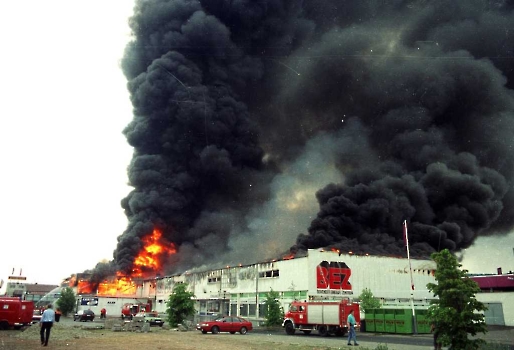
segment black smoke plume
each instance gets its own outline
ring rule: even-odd
[[[514,2],[506,0],[391,0],[317,1],[313,0],[137,0],[130,23],[133,35],[122,63],[133,105],[134,118],[124,132],[135,153],[129,168],[129,182],[135,189],[121,202],[130,223],[120,238],[113,259],[120,270],[129,271],[145,237],[157,226],[179,250],[169,261],[166,273],[213,262],[241,263],[275,257],[289,249],[295,253],[309,248],[330,247],[357,253],[392,254],[403,252],[402,220],[408,220],[412,254],[421,256],[445,247],[455,251],[470,246],[478,235],[508,232],[514,221],[513,159],[513,94]]]

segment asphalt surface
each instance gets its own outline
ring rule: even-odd
[[[360,346],[375,349],[379,344],[388,345],[389,349],[400,350],[410,350],[433,349],[433,336],[430,334],[420,334],[414,335],[394,334],[357,332],[357,340]],[[486,334],[480,334],[476,336],[490,343],[498,344],[497,350],[514,350],[514,327],[490,326]],[[326,339],[335,344],[340,342],[343,345],[347,344],[346,337],[321,337],[314,332],[309,335],[305,335],[299,332],[292,336],[285,334],[284,330],[280,328],[270,329],[263,327],[255,327],[253,333],[266,333],[286,337],[297,337]]]

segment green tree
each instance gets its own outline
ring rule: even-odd
[[[72,288],[68,287],[66,287],[61,290],[60,298],[56,301],[57,308],[58,307],[63,315],[66,316],[71,312],[74,310],[76,303],[76,296]]]
[[[284,312],[282,307],[279,301],[279,293],[271,289],[267,294],[265,302],[265,320],[266,318],[265,325],[270,326],[281,325],[284,317]]]
[[[362,290],[362,291],[358,298],[359,298],[360,302],[360,308],[365,314],[367,310],[381,308],[381,304],[379,300],[375,298],[373,294],[370,289],[366,288]]]
[[[472,350],[479,349],[480,345],[486,342],[481,339],[468,339],[468,334],[475,335],[479,332],[486,333],[487,331],[484,316],[481,312],[487,309],[484,304],[477,300],[475,294],[480,291],[478,285],[465,274],[469,271],[459,269],[462,265],[458,263],[457,259],[447,248],[438,253],[434,253],[430,256],[437,264],[437,269],[435,273],[435,278],[438,284],[428,283],[427,287],[438,299],[430,306],[428,314],[432,321],[437,325],[439,333],[439,339],[443,345],[451,345],[451,350]]]
[[[170,295],[166,304],[167,306],[166,312],[167,314],[167,320],[171,326],[175,327],[179,324],[182,324],[187,317],[194,315],[196,311],[194,307],[195,301],[191,298],[194,298],[194,294],[192,292],[188,292],[187,289],[188,285],[184,283],[176,283]]]

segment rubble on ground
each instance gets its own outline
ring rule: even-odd
[[[54,340],[68,340],[75,339],[96,337],[112,333],[113,332],[144,332],[142,333],[154,332],[169,329],[168,327],[152,327],[147,323],[125,321],[113,318],[105,320],[105,323],[76,322],[64,322],[54,323],[51,332],[50,338]],[[31,340],[40,338],[40,328],[38,323],[28,327],[14,336],[17,338]]]
[[[79,325],[70,325],[62,323],[55,323],[51,330],[50,339],[55,340],[61,340],[76,339],[94,337],[98,336],[98,331],[93,327],[89,327],[85,328]],[[36,323],[29,327],[28,327],[14,337],[24,339],[40,339],[40,329],[39,324]]]

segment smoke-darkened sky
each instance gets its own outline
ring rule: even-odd
[[[242,263],[258,261],[310,248],[329,247],[357,253],[384,254],[404,254],[401,223],[407,219],[412,253],[422,257],[445,247],[455,252],[470,246],[479,235],[501,235],[511,230],[514,223],[513,157],[514,65],[514,4],[508,0],[360,1],[270,0],[257,1],[199,0],[139,0],[130,21],[134,39],[127,47],[122,65],[132,99],[134,118],[123,132],[135,152],[129,168],[129,182],[135,189],[121,202],[130,223],[119,239],[113,260],[120,269],[128,271],[142,246],[141,239],[158,226],[168,241],[176,243],[178,251],[167,264],[167,273],[210,263]]]
[[[112,257],[113,250],[134,253],[125,247],[138,244],[146,229],[136,223],[145,210],[165,226],[184,225],[188,228],[175,234],[182,241],[176,262],[170,262],[169,268],[180,272],[184,267],[217,262],[240,263],[279,257],[295,245],[299,234],[330,237],[338,223],[333,199],[321,209],[315,192],[340,191],[337,187],[324,188],[329,184],[346,185],[384,171],[389,174],[402,162],[401,175],[419,175],[406,168],[408,154],[427,154],[431,147],[404,148],[395,133],[377,133],[384,120],[413,108],[406,121],[417,119],[421,130],[443,131],[444,145],[457,155],[464,151],[474,155],[480,168],[490,167],[503,176],[510,191],[512,177],[508,172],[509,149],[511,108],[504,104],[512,90],[512,1],[442,3],[439,8],[436,2],[370,1],[322,2],[285,3],[261,1],[248,11],[249,2],[231,0],[232,8],[223,2],[186,3],[207,15],[200,37],[193,38],[192,14],[184,11],[174,23],[159,2],[151,0],[139,18],[162,17],[135,41],[159,51],[140,61],[133,52],[124,59],[124,71],[145,73],[156,58],[177,51],[191,63],[192,81],[182,67],[161,64],[163,84],[177,84],[162,96],[178,95],[167,102],[170,112],[135,114],[142,122],[149,117],[183,121],[183,128],[210,147],[179,167],[169,167],[184,176],[168,179],[167,173],[148,171],[131,174],[138,195],[129,196],[136,216],[129,216],[132,228],[123,235],[121,247],[116,247],[116,239],[127,227],[127,218],[118,202],[128,194],[126,168],[131,158],[131,146],[121,131],[133,118],[119,61],[129,36],[128,19],[134,4],[129,0],[74,2],[59,0],[30,3],[13,1],[0,2],[0,38],[7,51],[0,58],[4,70],[0,86],[2,101],[1,143],[3,166],[0,181],[3,185],[1,207],[3,247],[13,247],[0,254],[0,279],[23,272],[31,283],[58,284],[62,279]],[[474,272],[496,272],[496,267],[514,271],[513,234],[485,236],[511,224],[497,219],[493,227],[475,231],[479,236],[464,253],[463,266]],[[395,216],[393,231],[369,220],[369,211],[365,219],[353,216],[346,224],[372,223],[373,242],[381,239],[389,251],[399,249],[401,230]],[[452,208],[439,205],[430,247],[418,247],[423,252],[441,247],[444,243],[440,215],[448,215],[463,202]],[[157,155],[163,146],[188,147],[188,138],[177,129],[183,143],[163,143],[166,134],[149,142],[154,149],[137,147],[138,155]],[[158,178],[162,173],[169,183],[164,185],[179,194],[167,209],[159,205]],[[335,234],[333,246],[366,249],[366,237],[353,238],[351,231],[345,239]],[[197,107],[196,123],[184,125],[190,115],[184,100]],[[51,267],[40,263],[42,250],[54,251]],[[263,154],[243,158],[245,144]],[[100,264],[95,270],[99,275],[111,272],[111,264]],[[180,44],[161,46],[164,39],[181,38]],[[410,233],[414,236],[416,219],[408,214]],[[465,102],[469,98],[469,113],[460,112],[457,106]],[[81,259],[65,258],[85,249],[88,253]],[[345,189],[344,196],[354,201],[356,189]],[[254,140],[245,137],[244,126],[256,134]],[[211,33],[215,22],[227,29]],[[185,46],[200,39],[205,41],[193,48]],[[391,204],[397,213],[403,200]],[[462,66],[470,69],[452,70],[450,64]],[[232,138],[214,132],[223,128]],[[188,188],[195,188],[195,195],[187,198]],[[336,44],[337,32],[346,39]],[[163,29],[154,29],[164,22],[170,30]],[[502,197],[504,209],[512,206]],[[468,137],[473,129],[480,138]],[[138,122],[136,132],[146,132]],[[373,244],[374,251],[380,252],[381,245]],[[137,163],[141,170],[148,158]],[[377,190],[381,182],[365,190]],[[320,212],[322,220],[311,224]],[[163,121],[153,124],[158,132]],[[236,123],[240,118],[254,124]],[[428,169],[418,165],[420,175]],[[168,215],[162,209],[183,215]]]

